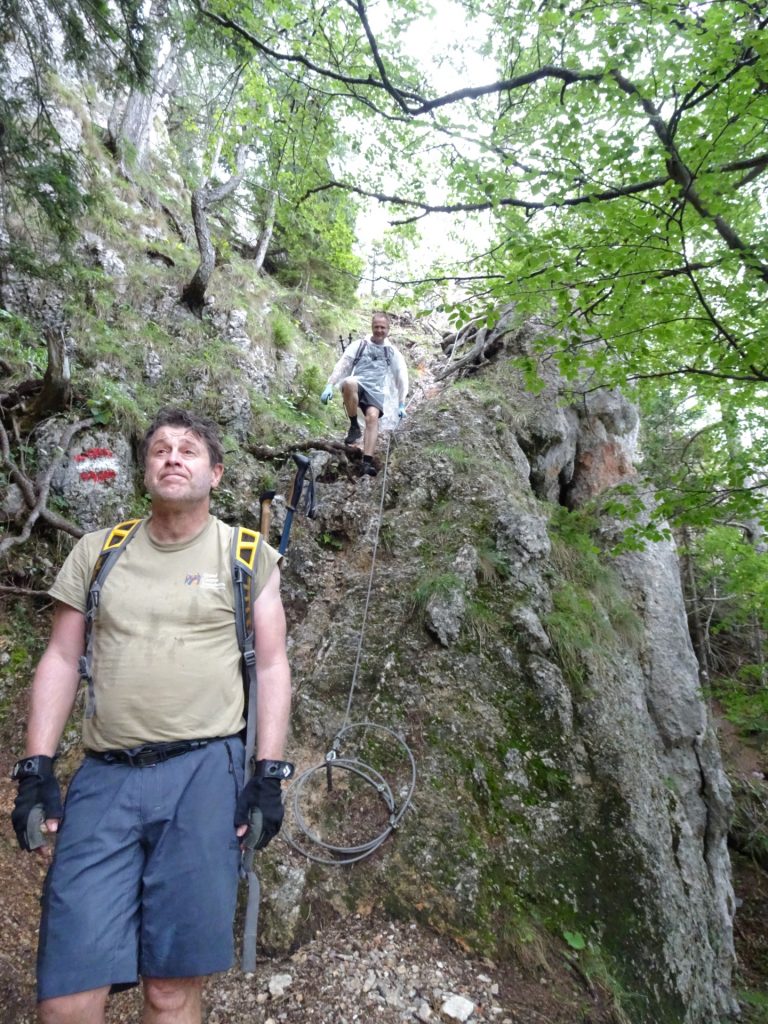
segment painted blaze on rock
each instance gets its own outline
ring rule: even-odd
[[[80,480],[84,482],[105,483],[116,478],[118,471],[117,459],[111,449],[104,447],[92,447],[74,456],[74,460],[78,470]]]

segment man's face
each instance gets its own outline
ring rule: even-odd
[[[151,438],[146,457],[144,478],[145,486],[152,500],[168,504],[193,505],[207,500],[211,489],[217,487],[223,472],[222,464],[212,466],[206,444],[197,434],[183,427],[161,426]]]
[[[381,343],[385,340],[389,333],[390,328],[387,318],[375,316],[372,320],[372,337],[374,342]]]

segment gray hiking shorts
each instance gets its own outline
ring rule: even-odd
[[[360,409],[365,413],[369,407],[376,408],[379,412],[379,417],[383,416],[383,409],[380,400],[376,399],[366,388],[358,383],[358,404]]]
[[[240,855],[234,824],[236,798],[243,781],[244,746],[238,738],[227,738],[148,767],[108,764],[87,756],[69,786],[53,861],[45,881],[38,954],[38,1000],[42,1000],[111,985],[124,986],[136,983],[139,976],[158,978],[193,977],[229,969],[233,961],[233,929]]]

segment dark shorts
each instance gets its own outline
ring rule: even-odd
[[[358,404],[361,410],[365,413],[367,409],[372,407],[377,409],[379,413],[379,417],[383,416],[383,409],[379,403],[373,399],[371,395],[363,386],[358,383]]]
[[[233,964],[233,929],[240,855],[234,824],[235,802],[243,776],[243,743],[230,737],[150,767],[108,764],[87,756],[70,784],[53,861],[45,882],[38,954],[38,999],[42,1000],[111,985],[131,985],[141,976],[157,978],[194,977],[228,969]]]

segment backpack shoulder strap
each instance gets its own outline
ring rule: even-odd
[[[367,339],[364,339],[359,343],[358,348],[351,367],[350,372],[351,374],[353,372],[355,367],[360,360],[365,351],[367,344]]]
[[[252,649],[253,633],[252,619],[253,605],[252,583],[262,538],[259,532],[240,526],[236,526],[233,533],[231,552],[232,574],[235,597],[235,612],[237,637],[240,649],[243,653],[250,637]]]
[[[142,519],[130,519],[115,525],[107,535],[92,571],[86,600],[85,619],[84,651],[79,660],[79,669],[81,678],[87,685],[86,719],[92,717],[95,711],[95,700],[92,673],[93,639],[93,627],[100,601],[101,592],[106,578],[120,555],[136,534]]]
[[[245,742],[246,748],[246,771],[254,752],[256,736],[256,680],[253,620],[253,581],[262,539],[259,532],[238,525],[233,532],[231,554],[236,633],[240,650],[245,702],[246,730]]]

